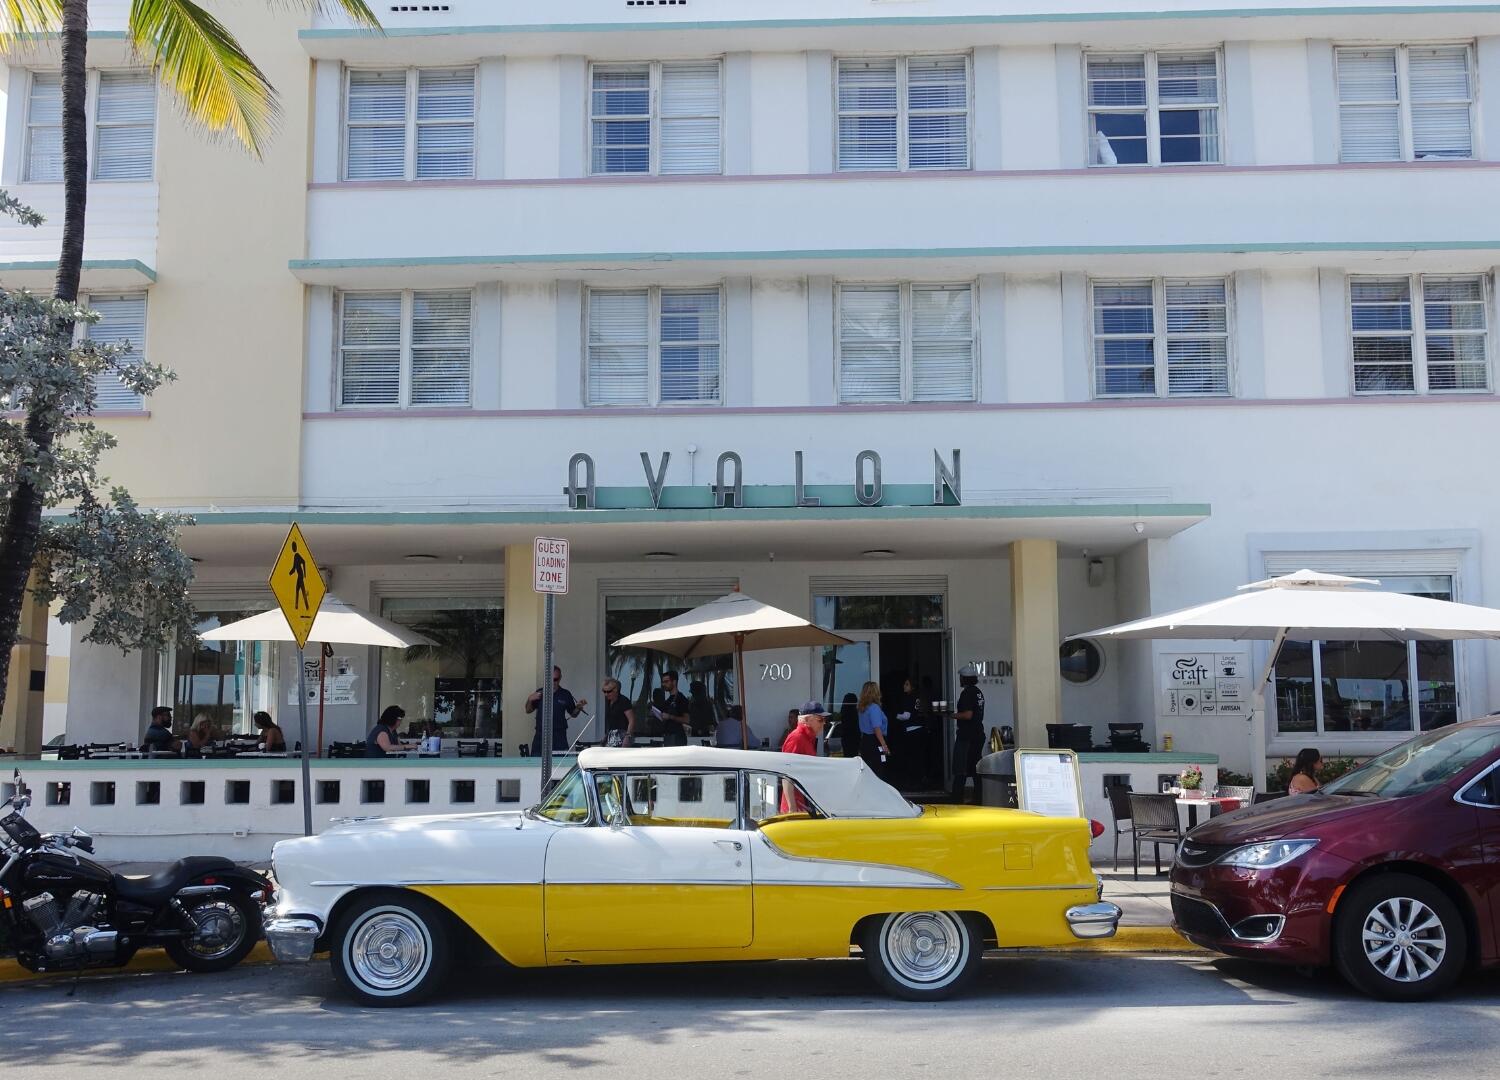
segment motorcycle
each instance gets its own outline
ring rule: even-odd
[[[44,835],[24,817],[31,800],[16,771],[16,793],[0,806],[0,948],[0,956],[12,956],[25,968],[38,973],[125,966],[142,947],[163,947],[174,963],[195,973],[229,970],[245,958],[261,935],[261,902],[272,893],[268,880],[222,857],[187,857],[146,878],[126,878],[83,856],[94,854],[93,838],[76,826],[68,835]]]

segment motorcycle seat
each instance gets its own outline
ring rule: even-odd
[[[177,860],[160,871],[145,877],[128,877],[118,874],[113,875],[117,899],[148,907],[159,907],[184,886],[207,874],[235,869],[237,865],[227,858],[215,856],[193,856]]]

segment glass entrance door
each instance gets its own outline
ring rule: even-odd
[[[856,701],[865,682],[875,679],[879,669],[878,634],[847,634],[853,641],[850,645],[824,646],[821,650],[821,681],[819,691],[826,708],[836,716],[847,695],[852,695]]]

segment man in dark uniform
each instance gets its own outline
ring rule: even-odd
[[[560,667],[553,667],[553,711],[552,726],[553,752],[559,752],[568,750],[568,721],[570,717],[576,717],[587,704],[587,699],[575,699],[571,692],[561,686],[562,673]],[[531,745],[531,756],[541,757],[542,751],[542,725],[541,706],[543,692],[540,687],[527,700],[525,709],[528,714],[536,712],[536,719],[533,741]]]
[[[956,730],[953,758],[953,779],[952,794],[956,802],[963,802],[968,778],[975,775],[975,770],[984,748],[984,720],[985,698],[978,686],[978,672],[974,664],[967,664],[960,670],[959,677],[961,689],[955,712]],[[980,801],[976,778],[975,801]]]
[[[685,746],[691,725],[690,706],[689,699],[678,690],[678,674],[674,671],[667,671],[662,674],[662,686],[654,690],[652,696],[652,711],[662,726],[663,746]]]

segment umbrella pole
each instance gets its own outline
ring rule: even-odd
[[[742,714],[741,746],[745,749],[750,749],[744,733],[750,730],[747,691],[744,674],[743,647],[743,634],[738,632],[735,636],[735,648],[737,680],[737,695],[740,699]]]
[[[326,671],[327,645],[320,645],[319,701],[318,712],[317,743],[316,752],[320,758],[323,744],[326,688]]]
[[[1272,642],[1266,662],[1259,673],[1252,696],[1252,709],[1250,719],[1251,759],[1253,784],[1257,790],[1265,791],[1267,783],[1266,752],[1266,738],[1267,722],[1265,696],[1266,687],[1273,675],[1275,666],[1287,637],[1287,627],[1279,629]]]
[[[305,669],[305,650],[299,645],[298,652],[298,662],[300,749],[304,836],[312,836],[312,799],[310,787],[309,741]]]

